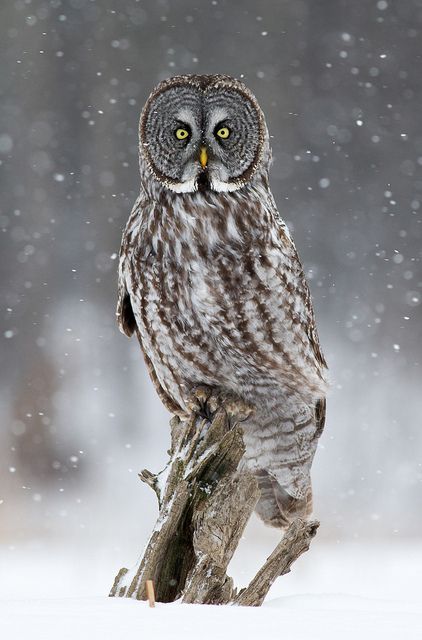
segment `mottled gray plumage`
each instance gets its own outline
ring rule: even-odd
[[[267,181],[271,155],[265,119],[254,97],[242,83],[227,76],[179,76],[163,82],[153,91],[142,112],[140,126],[140,154],[141,190],[123,234],[120,258],[118,316],[121,330],[129,336],[136,330],[152,380],[165,406],[179,415],[186,413],[193,388],[205,384],[237,395],[253,405],[254,413],[243,424],[246,449],[244,464],[255,471],[262,492],[256,511],[266,523],[283,528],[294,516],[310,514],[312,501],[310,469],[325,417],[326,365],[319,344],[309,290],[292,239],[277,210]]]

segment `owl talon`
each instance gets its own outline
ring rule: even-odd
[[[212,416],[215,414],[218,409],[220,405],[219,399],[218,395],[213,394],[215,395],[211,395],[207,402],[207,407],[210,414]]]
[[[249,417],[253,410],[252,406],[239,397],[232,393],[218,389],[214,389],[205,385],[200,385],[192,390],[190,398],[187,403],[187,407],[189,411],[197,414],[211,421],[218,410],[221,409],[226,413],[230,423],[242,422]]]
[[[196,413],[199,415],[208,419],[210,418],[209,412],[207,406],[208,401],[212,393],[211,388],[204,385],[200,385],[192,390],[190,399],[188,400],[187,405],[188,410],[192,413]]]
[[[248,418],[253,410],[253,406],[234,394],[233,393],[200,385],[194,389],[187,406],[190,411],[194,412],[211,421],[219,409],[223,410],[226,414],[231,425],[242,422]]]

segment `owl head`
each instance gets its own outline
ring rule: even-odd
[[[160,83],[150,95],[142,112],[140,122],[140,156],[154,177],[167,188],[177,193],[186,193],[209,189],[220,192],[235,191],[250,181],[263,159],[263,154],[268,135],[263,114],[253,94],[239,81],[224,75],[191,75],[174,77]]]

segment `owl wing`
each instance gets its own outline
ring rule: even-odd
[[[279,233],[282,244],[290,243],[290,249],[296,274],[295,291],[299,301],[302,301],[302,308],[299,308],[299,316],[307,336],[317,364],[323,369],[327,369],[327,364],[323,355],[316,326],[315,314],[313,307],[311,294],[297,250],[286,225],[281,220],[276,209],[279,226]]]
[[[327,369],[327,364],[322,351],[316,326],[315,316],[311,299],[311,295],[303,272],[302,270],[301,276],[302,286],[306,291],[306,296],[308,301],[307,310],[307,335],[316,361],[322,369]]]
[[[314,406],[314,432],[311,439],[317,440],[325,427],[326,406],[325,389],[327,384],[324,375],[327,365],[325,358],[322,351],[316,326],[316,320],[309,288],[298,253],[287,227],[280,217],[275,208],[281,244],[290,254],[289,269],[285,269],[285,264],[277,270],[281,287],[286,295],[291,295],[293,325],[301,330],[301,335],[297,334],[297,340],[301,339],[305,346],[304,356],[306,356],[306,349],[307,343],[313,357],[316,370],[323,383],[321,395]]]
[[[132,238],[137,230],[136,221],[142,213],[142,207],[145,202],[140,195],[134,206],[128,222],[123,234],[119,256],[118,283],[118,296],[116,312],[117,321],[120,331],[130,338],[135,331],[138,339],[149,375],[162,402],[171,413],[181,416],[183,412],[181,408],[168,394],[163,388],[157,376],[153,365],[144,348],[140,331],[137,324],[130,294],[126,281],[125,269],[127,260],[131,260],[130,253],[130,247]]]
[[[317,395],[324,396],[327,384],[324,376],[327,365],[320,344],[310,292],[299,256],[288,229],[280,217],[272,198],[270,204],[270,216],[273,220],[270,237],[263,255],[260,256],[261,264],[257,270],[257,274],[266,292],[265,299],[266,315],[271,318],[271,328],[274,350],[280,353],[279,363],[281,371],[288,362],[293,375],[297,375],[298,380],[303,379],[305,385],[312,386]]]

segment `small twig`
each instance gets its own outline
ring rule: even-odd
[[[148,601],[151,608],[155,607],[155,598],[154,585],[152,580],[146,580],[146,588]]]

